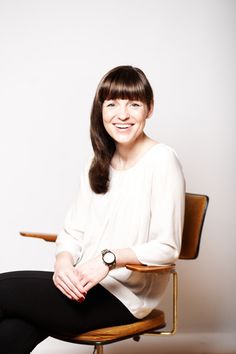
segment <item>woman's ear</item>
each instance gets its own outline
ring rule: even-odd
[[[151,117],[154,109],[154,102],[152,102],[149,109],[146,119],[147,119]]]

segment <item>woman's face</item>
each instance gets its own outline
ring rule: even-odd
[[[146,104],[142,102],[134,100],[122,99],[112,99],[110,100],[105,100],[102,109],[103,123],[106,130],[116,143],[121,144],[130,144],[134,143],[137,138],[142,134],[145,126],[146,119],[149,118],[152,112],[152,109],[149,110]]]

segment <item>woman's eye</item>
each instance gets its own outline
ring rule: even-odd
[[[135,102],[134,101],[131,105],[134,107],[140,107],[141,105],[139,103]]]
[[[110,107],[114,107],[115,105],[115,103],[109,103],[105,106]]]

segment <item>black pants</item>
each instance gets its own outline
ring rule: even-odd
[[[64,334],[76,334],[101,327],[122,324],[131,323],[137,320],[119,300],[99,284],[89,291],[84,302],[82,303],[70,300],[59,291],[55,286],[52,280],[53,273],[49,272],[33,271],[19,271],[0,274],[0,352],[10,354],[29,354],[36,346],[36,345],[49,336]]]

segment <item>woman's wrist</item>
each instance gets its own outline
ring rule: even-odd
[[[56,255],[55,267],[57,264],[61,264],[72,265],[73,267],[73,259],[72,255],[68,252],[62,252]]]

